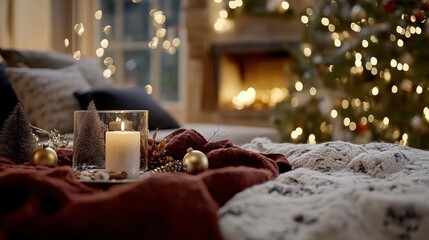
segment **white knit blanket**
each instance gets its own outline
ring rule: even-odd
[[[429,239],[429,151],[425,151],[386,143],[374,143],[359,145],[343,142],[330,142],[312,145],[304,144],[273,143],[265,138],[256,138],[251,143],[241,146],[245,149],[259,152],[284,154],[292,164],[293,170],[280,175],[274,180],[249,188],[235,196],[219,210],[219,216],[222,234],[225,239],[294,239],[341,240],[384,239],[388,240]]]

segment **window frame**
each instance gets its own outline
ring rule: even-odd
[[[114,35],[115,41],[109,42],[108,51],[112,52],[112,56],[116,68],[113,77],[115,85],[119,87],[125,87],[125,72],[122,66],[125,65],[124,60],[124,51],[131,50],[138,50],[136,51],[146,50],[150,52],[150,71],[149,76],[152,89],[151,97],[159,102],[171,112],[182,112],[185,105],[184,92],[186,88],[186,66],[187,44],[184,23],[183,8],[186,4],[186,0],[181,0],[179,11],[179,27],[177,32],[177,36],[181,41],[180,45],[177,49],[178,58],[177,91],[177,100],[165,100],[161,98],[162,51],[166,51],[160,46],[155,49],[148,48],[150,39],[145,41],[126,41],[122,38],[124,30],[124,17],[125,11],[123,3],[131,0],[115,0],[116,7],[114,12],[115,16],[114,20],[116,30],[120,33]],[[95,31],[93,45],[93,49],[100,48],[100,42],[103,38],[102,31]],[[160,9],[161,0],[150,0],[150,9]],[[93,29],[102,29],[102,22],[93,18]],[[100,0],[96,0],[94,6],[93,13],[101,8]],[[150,36],[154,36],[154,27],[149,32]],[[102,61],[108,55],[104,55],[99,59]]]

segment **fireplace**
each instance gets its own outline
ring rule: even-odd
[[[286,86],[292,82],[289,66],[294,61],[288,49],[299,49],[302,26],[299,13],[290,18],[270,17],[264,17],[249,15],[229,18],[232,27],[226,31],[218,31],[215,24],[224,6],[221,1],[210,1],[190,0],[186,9],[186,16],[187,38],[189,45],[186,94],[186,100],[187,122],[199,122],[234,123],[264,126],[270,126],[269,120],[274,103],[279,101],[287,95]],[[306,6],[311,5],[312,0],[305,0],[293,2],[293,8],[298,12],[305,10]]]
[[[292,75],[290,66],[293,60],[288,49],[297,45],[297,43],[273,42],[266,42],[262,43],[221,44],[213,45],[213,71],[214,81],[217,86],[213,89],[216,93],[216,107],[220,112],[237,111],[265,111],[271,109],[279,102],[288,96],[287,84],[291,79]]]

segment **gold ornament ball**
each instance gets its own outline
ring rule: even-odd
[[[208,168],[208,159],[206,155],[202,152],[198,150],[193,150],[192,148],[188,148],[187,153],[184,157],[183,160],[187,167],[187,172],[191,174],[197,174],[204,171]]]
[[[33,161],[34,165],[38,166],[39,165],[51,167],[55,167],[57,164],[58,160],[58,156],[54,149],[51,148],[46,145],[44,145],[40,147],[33,153]]]

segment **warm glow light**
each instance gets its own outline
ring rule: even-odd
[[[303,90],[303,86],[302,82],[299,81],[295,83],[295,89],[299,92]]]
[[[155,22],[156,23],[161,25],[162,24],[166,21],[166,18],[162,11],[157,11],[153,13],[153,18]]]
[[[355,23],[351,23],[350,28],[355,32],[360,32],[361,31],[361,27],[357,24]]]
[[[402,136],[402,138],[404,141],[408,141],[408,134],[406,133],[405,132]]]
[[[310,134],[308,138],[308,139],[307,143],[310,144],[315,144],[316,142],[316,138],[314,134]]]
[[[315,87],[311,87],[309,91],[310,95],[312,95],[312,96],[316,95],[317,91]]]
[[[341,41],[339,39],[335,39],[334,41],[334,45],[337,47],[340,47],[341,45]]]
[[[361,60],[362,58],[362,54],[360,53],[355,53],[355,59],[357,60]]]
[[[78,50],[73,53],[73,57],[75,60],[79,60],[81,57],[81,52]]]
[[[351,131],[357,130],[356,129],[357,126],[355,122],[351,122],[349,125],[350,132]]]
[[[103,29],[103,33],[104,33],[108,35],[111,33],[111,26],[109,25],[105,26]]]
[[[418,26],[416,28],[416,34],[421,34],[422,33],[422,29]]]
[[[106,39],[102,39],[100,43],[100,46],[103,48],[107,48],[109,44],[109,41]]]
[[[309,57],[311,56],[312,52],[312,51],[309,47],[305,47],[303,50],[303,52],[304,56]]]
[[[111,65],[110,65],[106,68],[109,69],[111,71],[111,75],[115,74],[116,70],[116,68],[113,64]]]
[[[409,65],[406,63],[404,63],[403,66],[403,71],[408,71],[409,69]]]
[[[161,28],[156,31],[156,35],[158,38],[162,38],[166,35],[166,31],[167,32],[165,28]]]
[[[171,46],[171,45],[170,41],[166,40],[164,41],[163,41],[162,45],[165,50],[166,48],[166,50],[170,48]]]
[[[96,56],[98,57],[102,57],[104,54],[104,49],[102,48],[98,48],[96,51]]]
[[[74,26],[74,30],[78,35],[79,36],[83,36],[85,29],[83,23],[79,23]]]
[[[388,117],[384,117],[383,120],[383,124],[387,126],[389,123],[389,118]]]
[[[153,37],[152,39],[148,44],[149,48],[154,49],[156,49],[159,43],[159,39],[157,37]]]
[[[109,57],[106,57],[103,62],[105,66],[108,66],[113,64],[113,58]]]
[[[289,4],[290,3],[286,1],[282,1],[281,6],[284,10],[288,10],[290,6]]]
[[[250,87],[245,91],[240,91],[240,93],[234,97],[233,96],[232,102],[234,106],[237,110],[240,110],[244,108],[244,107],[248,107],[254,103],[256,99],[256,91],[254,88]]]
[[[69,39],[67,38],[65,38],[64,41],[64,46],[67,47],[70,45]]]
[[[344,117],[343,123],[345,127],[346,125],[346,127],[350,125],[351,121],[350,118],[346,117],[345,119]]]
[[[309,20],[308,16],[304,15],[302,15],[301,18],[301,22],[304,24],[308,24]]]
[[[228,19],[228,12],[224,9],[222,9],[219,13],[219,17],[222,18],[226,19],[227,17]]]
[[[338,115],[338,114],[337,110],[333,109],[332,111],[331,109],[331,114],[330,114],[333,119],[335,119]]]
[[[292,97],[291,100],[291,106],[293,107],[297,107],[299,105],[299,101],[296,97]]]
[[[179,46],[181,42],[179,38],[175,38],[172,40],[172,44],[174,47],[178,47]]]
[[[102,19],[102,10],[99,10],[95,12],[94,15],[95,19],[99,20]]]
[[[228,3],[229,8],[232,9],[236,9],[238,7],[236,2],[232,0],[230,0]]]
[[[416,88],[416,92],[417,94],[421,94],[423,92],[423,88],[421,86],[417,86]]]
[[[329,25],[329,19],[325,17],[321,18],[321,21],[322,25],[327,26]]]
[[[364,39],[363,41],[362,39],[362,47],[367,48],[369,45],[368,41]]]
[[[398,87],[395,85],[393,85],[391,89],[392,94],[393,93],[397,93],[398,91]]]
[[[379,91],[378,86],[377,88],[376,86],[371,89],[371,93],[374,97],[375,96],[379,94]]]
[[[106,78],[110,78],[111,76],[112,75],[110,70],[109,69],[105,69],[103,72],[103,76]]]
[[[341,105],[343,109],[347,109],[349,106],[349,101],[345,99],[344,99],[341,101]]]
[[[150,93],[151,95],[153,91],[153,87],[151,85],[147,85],[143,88],[145,88],[146,93],[150,95]]]

